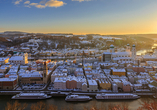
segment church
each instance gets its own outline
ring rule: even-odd
[[[136,57],[136,47],[134,44],[132,47],[132,51],[129,44],[127,44],[126,51],[124,52],[115,52],[115,50],[114,45],[110,45],[110,47],[109,52],[104,52],[102,58],[103,62],[107,62],[111,61],[115,63],[133,63],[135,61]]]

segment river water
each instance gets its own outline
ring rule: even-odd
[[[144,55],[147,51],[151,50],[151,49],[147,50],[145,49],[143,49],[138,51],[137,50],[136,55]],[[152,50],[153,49],[157,47],[157,46],[156,42],[152,47]]]
[[[128,105],[129,110],[137,110],[137,108],[141,106],[142,100],[145,100],[149,97],[145,98],[147,97],[141,97],[140,99],[134,100],[109,100],[99,101],[93,98],[94,99],[88,102],[66,102],[64,97],[52,97],[51,99],[41,100],[19,100],[17,101],[21,103],[22,104],[27,103],[28,105],[26,110],[32,110],[30,109],[32,104],[36,104],[36,103],[41,101],[45,103],[46,103],[47,107],[50,104],[57,106],[58,110],[63,110],[63,108],[66,108],[66,110],[70,110],[67,108],[72,108],[74,110],[82,110],[85,108],[83,107],[90,108],[92,106],[96,106],[98,108],[102,107],[107,109],[108,106],[111,105],[119,105],[124,104]],[[11,96],[0,96],[0,108],[1,108],[0,110],[4,110],[7,104],[7,102],[13,103],[16,100],[11,100]]]

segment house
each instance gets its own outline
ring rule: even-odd
[[[26,53],[22,56],[12,56],[9,60],[10,63],[17,64],[27,64],[28,62],[28,54]]]
[[[17,79],[15,78],[0,78],[0,89],[5,89],[9,90],[7,89],[11,90],[15,88],[17,84]]]
[[[97,91],[98,89],[98,85],[96,81],[94,80],[88,80],[88,86],[89,86],[88,90],[91,91]]]
[[[1,57],[0,60],[0,64],[5,64],[9,62],[9,58],[7,57]]]

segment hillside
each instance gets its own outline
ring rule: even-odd
[[[9,41],[4,38],[5,37],[0,37],[0,42],[7,42]]]

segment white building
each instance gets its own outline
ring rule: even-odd
[[[10,63],[17,64],[27,64],[28,62],[28,54],[26,53],[25,52],[23,56],[12,56],[9,60]]]
[[[66,89],[66,78],[64,77],[56,77],[54,81],[54,89]]]
[[[78,89],[82,89],[82,84],[85,83],[86,83],[86,79],[84,78],[77,78],[77,87]]]
[[[116,53],[113,45],[110,45],[110,47],[111,59],[114,61],[112,62],[121,63],[133,63],[134,60],[135,62],[136,56],[136,47],[134,44],[132,47],[132,51],[130,51],[130,45],[128,44],[127,43],[126,50],[125,52],[118,52],[120,51],[117,52]]]
[[[89,86],[88,90],[91,91],[97,91],[98,89],[98,85],[96,81],[94,80],[88,80],[88,84]]]

